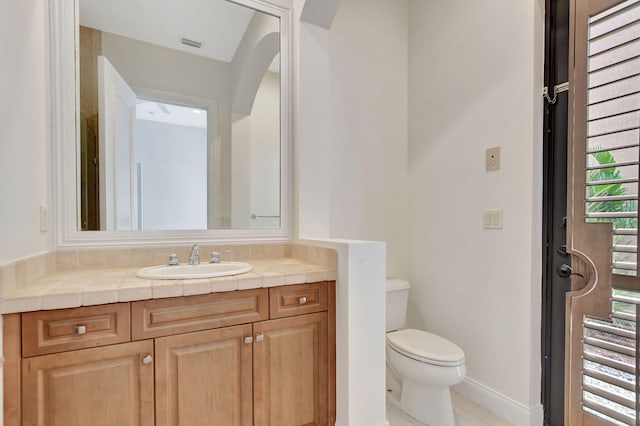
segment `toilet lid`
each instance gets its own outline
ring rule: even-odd
[[[446,366],[457,366],[464,363],[464,353],[460,347],[446,339],[434,334],[419,330],[411,329],[405,329],[387,333],[387,342],[391,348],[413,359],[430,364]]]

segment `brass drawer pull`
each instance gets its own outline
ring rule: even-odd
[[[79,325],[74,327],[74,334],[78,335],[82,335],[86,334],[87,330],[87,329],[86,325]]]
[[[307,302],[307,298],[303,296],[299,298],[299,304],[302,305],[306,304]]]

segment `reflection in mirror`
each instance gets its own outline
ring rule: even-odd
[[[178,2],[151,0],[79,0],[79,124],[78,229],[118,231],[150,230],[245,229],[278,229],[281,225],[281,133],[279,49],[280,49],[279,18],[224,0],[185,0]]]

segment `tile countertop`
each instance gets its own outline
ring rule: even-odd
[[[87,269],[75,271],[57,272],[40,279],[25,287],[18,289],[0,302],[0,310],[2,314],[95,305],[110,303],[193,295],[315,282],[336,279],[335,268],[307,263],[295,258],[276,259],[247,261],[254,267],[251,272],[230,276],[205,279],[173,280],[154,280],[139,278],[134,275],[140,268]]]

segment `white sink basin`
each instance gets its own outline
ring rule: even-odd
[[[144,268],[137,271],[136,276],[140,278],[153,279],[186,279],[209,278],[234,275],[248,272],[253,269],[251,265],[243,262],[223,262],[219,263],[203,263],[196,265],[183,264],[175,265],[163,265]]]

